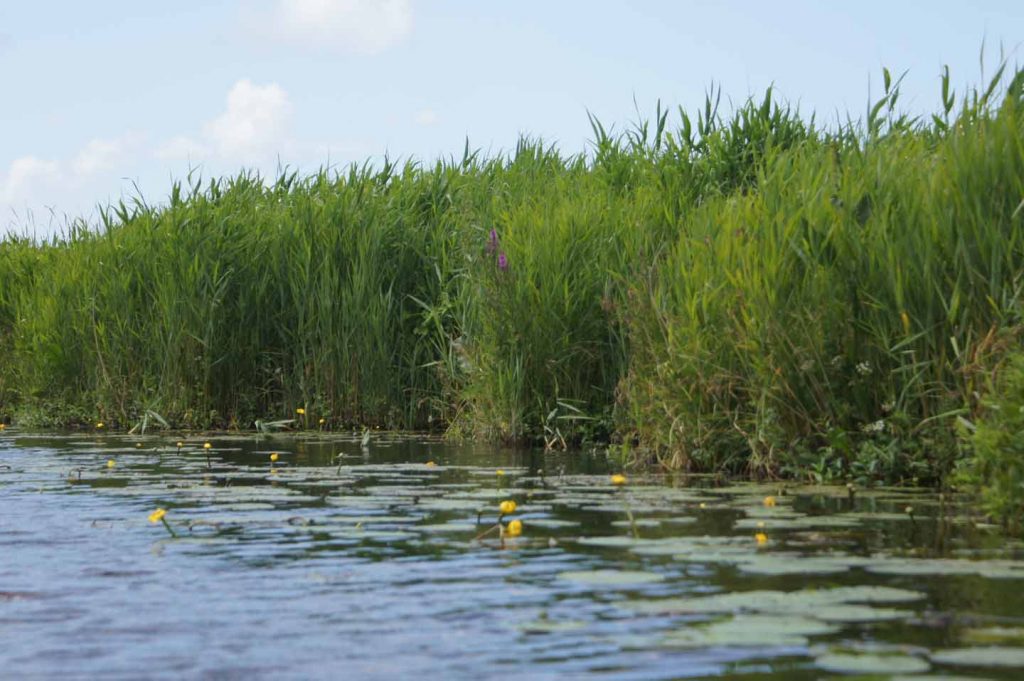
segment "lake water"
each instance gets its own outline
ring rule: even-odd
[[[363,448],[357,436],[211,437],[209,451],[195,438],[111,436],[46,436],[0,432],[0,677],[427,678],[810,679],[874,673],[870,678],[1021,678],[1024,667],[1024,549],[973,515],[966,499],[913,490],[829,488],[774,484],[715,487],[707,480],[636,475],[619,487],[610,483],[611,464],[602,453],[551,454],[446,444],[428,439],[377,435]],[[515,500],[523,534],[502,540],[494,529],[501,500]],[[159,506],[176,538],[147,518]]]

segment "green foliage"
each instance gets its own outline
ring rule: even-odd
[[[300,177],[288,172],[271,181],[249,173],[205,183],[190,177],[159,207],[138,200],[105,210],[99,231],[75,224],[64,237],[45,244],[10,238],[0,243],[0,413],[54,414],[130,427],[155,412],[177,426],[208,427],[284,421],[303,406],[308,423],[447,429],[453,433],[560,446],[594,438],[622,442],[630,460],[656,460],[670,467],[869,481],[939,479],[958,462],[954,423],[975,412],[985,373],[1014,344],[1020,330],[1024,267],[1024,75],[1017,73],[1004,87],[1002,70],[989,84],[958,99],[942,76],[942,111],[925,122],[900,113],[898,79],[885,76],[885,92],[860,121],[825,130],[775,99],[772,90],[722,116],[714,89],[694,117],[682,112],[674,128],[663,108],[617,135],[593,118],[593,149],[568,157],[539,142],[523,138],[513,153],[486,159],[467,148],[463,158],[427,165],[386,163]]]
[[[631,367],[622,389],[627,408],[620,415],[670,465],[770,474],[784,468],[805,470],[815,460],[821,475],[892,480],[941,478],[955,464],[954,418],[971,410],[981,371],[1003,351],[1019,329],[1024,263],[1020,201],[1024,193],[1024,122],[1018,76],[999,107],[988,97],[968,97],[959,116],[945,128],[927,127],[886,111],[897,95],[891,88],[864,130],[812,136],[796,146],[763,150],[754,191],[715,196],[678,218],[676,236],[650,278],[634,287],[630,326]]]
[[[984,411],[970,440],[975,456],[968,468],[967,480],[980,489],[986,511],[1016,532],[1024,531],[1024,352],[1016,351],[1002,370],[992,388]]]

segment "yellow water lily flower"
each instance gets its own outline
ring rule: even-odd
[[[305,409],[300,407],[296,409],[296,414],[300,415],[305,415],[306,412]]]
[[[434,461],[430,460],[432,461],[427,461],[425,464],[425,466],[430,467],[434,467],[437,465]]]
[[[701,509],[705,509],[707,508],[707,504],[704,502],[700,502],[699,507]]]
[[[205,442],[203,446],[204,449],[208,450],[212,448],[212,446],[210,442]]]
[[[115,467],[116,463],[115,460],[111,459],[106,462],[106,464],[107,468],[111,468]]]
[[[6,426],[6,424],[0,423],[0,431],[1,431],[5,430]]]
[[[184,444],[182,441],[178,441],[177,443],[176,441],[176,446],[178,449],[182,448]]]
[[[501,469],[497,469],[495,473],[496,473],[497,476],[503,476],[505,475],[505,471]]]
[[[766,534],[762,533],[755,534],[755,539],[758,545],[762,546],[768,543],[768,538]]]
[[[511,514],[516,511],[517,506],[515,501],[511,500],[505,500],[500,503],[499,508],[500,512],[505,515]]]
[[[522,521],[517,519],[510,521],[505,529],[505,533],[507,536],[514,537],[521,535],[523,526]]]
[[[776,507],[776,498],[773,496],[766,496],[763,501],[764,506],[769,507]]]
[[[623,485],[627,483],[627,479],[624,475],[620,474],[615,474],[611,476],[610,480],[613,485]]]
[[[318,425],[324,426],[322,425],[326,424],[326,419],[324,418],[320,418],[318,422],[320,424]]]
[[[278,453],[275,452],[270,454],[270,459],[273,463],[274,462],[278,461],[279,457]]]
[[[149,513],[148,520],[152,523],[156,523],[162,520],[166,514],[166,510],[162,508],[158,508],[150,514]]]
[[[96,423],[96,427],[97,429],[101,429],[105,426],[104,422],[101,421]]]

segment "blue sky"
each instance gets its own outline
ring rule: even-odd
[[[873,2],[625,0],[470,1],[442,0],[232,0],[168,3],[110,0],[82,1],[5,2],[0,10],[0,86],[5,95],[0,111],[0,230],[47,235],[61,227],[66,215],[96,219],[96,206],[140,189],[151,204],[163,200],[173,181],[195,166],[207,177],[252,168],[271,174],[280,162],[301,170],[382,157],[431,159],[461,153],[465,143],[493,152],[513,147],[520,133],[542,138],[569,153],[585,150],[590,134],[587,111],[620,128],[636,118],[633,99],[648,114],[658,102],[694,110],[713,81],[736,103],[772,84],[786,98],[827,121],[848,111],[858,117],[880,87],[882,65],[906,74],[902,102],[911,113],[936,109],[941,67],[948,63],[959,91],[980,81],[979,52],[985,40],[987,73],[996,69],[1001,45],[1012,63],[1023,63],[1024,3],[1004,1]]]

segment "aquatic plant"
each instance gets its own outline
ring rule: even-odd
[[[962,479],[980,490],[984,506],[993,517],[1018,532],[1024,529],[1024,353],[1018,351],[1013,354],[994,380],[989,390],[986,407],[969,441],[975,455],[962,471]]]
[[[158,522],[162,523],[164,527],[172,538],[176,538],[177,536],[175,532],[168,522],[166,518],[167,513],[165,509],[161,508],[157,508],[153,512],[149,514],[148,518],[149,522],[154,524]]]
[[[165,204],[128,199],[102,211],[99,230],[76,220],[61,237],[40,243],[12,237],[0,242],[0,409],[34,425],[135,424],[158,412],[173,427],[199,428],[256,422],[261,431],[311,423],[364,430],[367,444],[371,427],[445,429],[451,434],[562,447],[588,440],[621,442],[623,463],[658,463],[670,468],[858,482],[940,480],[965,453],[955,424],[979,416],[991,371],[1020,340],[1024,274],[1024,73],[1000,70],[984,87],[955,95],[944,72],[939,113],[925,120],[900,113],[898,80],[885,73],[884,92],[863,118],[823,128],[769,91],[725,113],[715,90],[695,116],[682,111],[674,125],[659,104],[654,116],[615,134],[594,118],[592,148],[571,156],[530,138],[490,159],[468,149],[462,158],[423,164],[412,161],[265,178],[252,173],[204,181],[195,175],[173,185]]]

